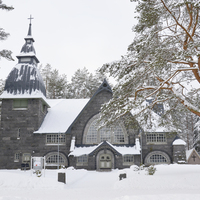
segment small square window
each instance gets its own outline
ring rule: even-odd
[[[22,158],[22,162],[30,162],[31,158],[31,154],[29,153],[24,153]]]
[[[84,155],[77,157],[77,166],[81,166],[89,164],[88,163],[88,156],[87,155]]]
[[[134,155],[124,155],[123,158],[123,164],[126,165],[130,165],[134,164]]]
[[[26,99],[14,99],[13,102],[13,109],[27,109],[28,105],[28,100]]]

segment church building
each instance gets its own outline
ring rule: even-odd
[[[2,102],[1,109],[0,136],[0,169],[15,169],[20,168],[24,164],[30,167],[31,161],[31,157],[45,157],[45,161],[47,168],[56,168],[61,165],[67,167],[72,166],[77,169],[83,168],[90,170],[103,170],[120,169],[143,163],[147,165],[164,163],[168,164],[185,160],[185,146],[178,138],[176,132],[171,133],[169,130],[162,128],[147,130],[140,126],[140,122],[133,119],[131,123],[127,123],[125,118],[121,119],[118,123],[109,127],[98,128],[97,124],[99,117],[101,105],[109,101],[112,97],[112,90],[107,81],[105,79],[91,98],[92,99],[47,99],[45,88],[43,81],[37,66],[39,62],[33,45],[34,41],[31,31],[31,22],[29,25],[28,34],[25,38],[25,43],[22,48],[20,53],[17,57],[18,61],[16,65],[11,71],[6,79],[4,91],[0,97]],[[156,112],[152,111],[156,117],[160,117]]]

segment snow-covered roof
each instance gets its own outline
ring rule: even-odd
[[[35,133],[65,133],[76,118],[81,111],[85,106],[89,100],[90,99],[47,99],[47,103],[51,106],[50,107],[46,116],[41,126],[38,131],[33,132]]]
[[[186,145],[186,142],[181,139],[177,139],[171,144],[174,145]]]
[[[200,157],[196,150],[193,148],[194,149],[187,150],[186,153],[186,159],[188,162],[193,153],[195,153],[198,157],[200,160]]]
[[[131,154],[132,155],[140,155],[140,151],[141,149],[139,141],[139,139],[136,139],[136,145],[130,147],[129,145],[129,147],[125,146],[117,146],[113,145],[107,141],[105,142],[118,152],[123,155]],[[69,156],[72,155],[76,157],[79,156],[83,155],[87,155],[91,153],[100,146],[101,146],[102,142],[100,144],[92,146],[82,147],[77,147],[75,146],[73,151],[69,154]]]
[[[30,93],[26,92],[23,94],[20,93],[20,91],[17,91],[16,94],[10,93],[6,91],[5,91],[0,95],[0,99],[14,99],[12,98],[19,99],[25,98],[29,99],[36,98],[42,98],[45,102],[46,100],[46,98],[41,91],[37,90],[33,91],[30,95]]]
[[[46,94],[46,91],[45,86],[40,73],[36,66],[37,65],[26,63],[18,63],[11,71],[8,76],[5,82],[4,92],[3,93],[0,97],[1,98],[45,98]]]
[[[188,160],[192,153],[194,149],[189,149],[191,150],[187,150],[186,153],[186,160]]]

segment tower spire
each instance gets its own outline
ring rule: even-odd
[[[30,18],[27,19],[30,20],[30,21],[29,25],[28,34],[24,39],[25,39],[25,43],[22,48],[20,53],[17,57],[18,59],[18,63],[26,63],[33,64],[37,66],[37,65],[39,62],[38,58],[37,60],[35,49],[33,45],[34,41],[33,36],[32,38],[31,22],[32,22],[31,20],[34,19],[30,14]]]
[[[28,20],[30,20],[29,28],[28,32],[28,36],[31,36],[32,34],[31,27],[32,23],[31,25],[31,20],[35,18],[32,18],[31,14],[29,19],[28,17]]]

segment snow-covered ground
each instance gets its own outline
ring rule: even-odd
[[[65,184],[57,182],[58,170],[46,170],[45,175],[39,178],[34,174],[31,175],[31,171],[11,170],[0,170],[0,200],[58,200],[64,199],[69,200],[170,200],[200,200],[200,165],[179,165],[175,164],[173,165],[162,165],[156,166],[156,171],[153,176],[147,175],[145,170],[139,171],[134,171],[133,168],[121,170],[114,170],[110,172],[101,172],[81,170],[73,170],[70,168],[65,171],[67,175],[67,183]],[[119,181],[119,173],[127,172],[127,178]]]

